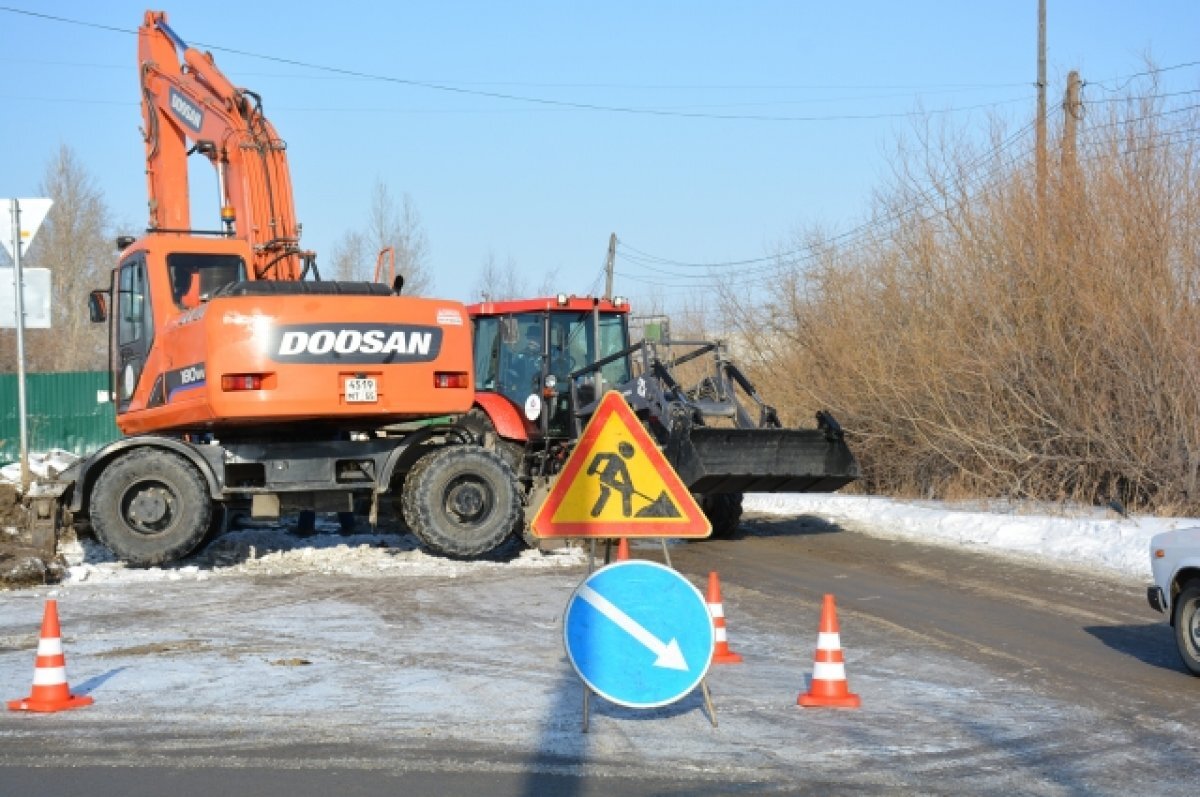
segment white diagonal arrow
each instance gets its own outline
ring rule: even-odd
[[[580,587],[577,594],[587,602],[657,656],[654,666],[684,671],[689,669],[676,639],[671,639],[669,643],[664,643],[610,601],[585,584]]]

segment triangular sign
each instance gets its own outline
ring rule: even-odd
[[[53,204],[53,200],[48,198],[27,198],[18,200],[0,199],[0,239],[11,258],[15,261],[16,255],[12,217],[13,202],[18,203],[20,231],[20,236],[23,246],[22,252],[27,251],[37,231],[40,227]]]
[[[581,537],[585,538],[654,537],[700,538],[709,536],[712,527],[700,507],[618,391],[605,394],[546,499],[531,523],[531,529],[538,538]]]

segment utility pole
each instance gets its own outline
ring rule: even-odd
[[[606,279],[604,299],[612,299],[615,260],[617,239],[615,232],[610,234],[606,263]]]
[[[1078,122],[1082,115],[1081,87],[1082,83],[1078,71],[1073,70],[1069,72],[1066,92],[1063,100],[1064,122],[1062,149],[1062,167],[1065,178],[1073,184],[1078,178],[1077,135]]]
[[[1039,214],[1045,214],[1047,166],[1047,120],[1046,93],[1047,89],[1046,66],[1046,0],[1038,0],[1038,54],[1036,142],[1036,185],[1038,210]]]

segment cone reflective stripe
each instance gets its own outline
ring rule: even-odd
[[[706,601],[714,626],[714,652],[712,661],[716,664],[729,664],[742,662],[742,656],[732,651],[728,644],[726,623],[721,596],[718,574],[714,571],[710,571]]]
[[[81,707],[94,703],[92,697],[72,695],[67,684],[65,662],[57,611],[57,601],[49,598],[46,603],[38,647],[31,695],[22,700],[8,701],[9,710],[20,711],[50,712]]]
[[[811,684],[808,692],[800,695],[797,701],[798,705],[809,707],[827,706],[832,707],[855,708],[861,705],[860,696],[849,692],[833,594],[826,594],[824,598]]]

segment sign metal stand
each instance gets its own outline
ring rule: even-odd
[[[719,727],[714,703],[707,682],[707,673],[699,681],[699,685],[708,717],[713,728]],[[590,709],[591,699],[594,691],[587,681],[581,678],[583,682],[582,733],[588,733],[590,726]],[[589,540],[589,549],[588,570],[589,576],[596,571],[596,538]],[[613,544],[613,540],[609,537],[605,542],[604,560],[606,565],[610,562]],[[670,556],[668,551],[666,538],[659,538],[667,568],[671,568]]]

